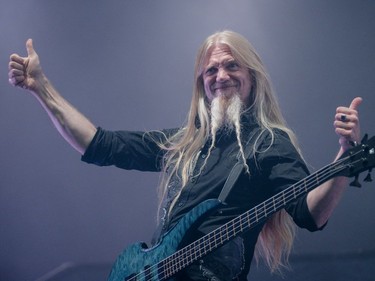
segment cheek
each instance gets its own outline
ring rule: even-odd
[[[250,94],[250,93],[252,86],[252,82],[251,82],[252,80],[250,74],[249,74],[245,76],[244,79],[244,85],[245,91],[248,93],[246,94]]]
[[[206,97],[211,101],[213,97],[212,93],[210,89],[211,81],[211,79],[206,79],[208,78],[204,79],[203,80],[203,85]]]
[[[250,95],[251,89],[251,83],[246,83],[245,88],[246,94],[249,95]]]
[[[246,79],[242,85],[241,93],[241,97],[243,101],[243,102],[247,103],[250,102],[251,88],[252,88],[251,83],[252,82],[248,82],[250,81]]]
[[[207,78],[203,78],[203,84],[205,89],[209,89],[211,79],[206,77]]]
[[[205,91],[205,96],[208,102],[210,103],[213,99],[214,97],[210,91]]]

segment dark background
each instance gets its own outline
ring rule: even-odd
[[[207,0],[179,1],[171,0],[149,1],[122,0],[112,1],[42,0],[8,1],[2,0],[0,10],[0,257],[0,280],[34,280],[66,262],[81,263],[111,263],[125,246],[140,240],[149,241],[155,227],[157,174],[126,171],[114,168],[100,168],[80,162],[80,156],[56,132],[43,110],[31,95],[8,84],[7,68],[9,55],[14,52],[26,55],[25,40],[33,37],[34,46],[40,57],[44,70],[60,92],[96,124],[108,129],[158,129],[178,126],[185,120],[191,97],[195,53],[203,40],[214,31],[231,28],[247,37],[257,49],[269,71],[285,117],[298,136],[305,156],[313,171],[332,161],[338,148],[338,139],[333,130],[333,117],[337,106],[348,105],[355,96],[362,96],[364,101],[360,109],[362,131],[374,134],[375,46],[375,1],[351,1],[245,0],[241,1]],[[360,189],[349,188],[325,230],[318,233],[299,232],[292,257],[307,255],[319,256],[357,254],[362,257],[375,249],[375,226],[373,217],[375,212],[375,187],[373,182]]]

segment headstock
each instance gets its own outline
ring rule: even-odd
[[[353,147],[345,152],[337,161],[338,164],[341,171],[337,173],[342,176],[351,177],[356,177],[350,184],[351,186],[362,187],[358,180],[359,174],[367,170],[368,172],[367,176],[365,177],[364,181],[368,182],[372,181],[371,173],[372,169],[375,165],[375,137],[368,139],[367,133],[362,140],[360,144],[352,143]]]

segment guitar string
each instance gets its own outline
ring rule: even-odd
[[[193,256],[194,254],[196,257],[197,246],[199,250],[203,245],[204,255],[207,251],[206,247],[209,247],[209,252],[213,247],[210,235],[215,237],[217,233],[220,234],[225,227],[228,229],[228,225],[232,224],[231,230],[225,232],[228,236],[228,240],[230,236],[231,237],[244,230],[242,221],[248,217],[250,212],[253,210],[252,215],[255,216],[255,223],[264,218],[262,216],[267,217],[267,209],[271,210],[269,206],[267,207],[271,202],[273,211],[285,205],[285,203],[294,198],[298,197],[302,193],[308,189],[303,190],[300,188],[299,194],[296,194],[295,189],[298,185],[294,185],[274,196],[283,194],[283,201],[276,201],[277,207],[275,205],[275,201],[267,200],[263,203],[253,208],[244,214],[236,218],[218,229],[218,231],[214,231],[210,233],[200,239],[196,241],[198,243],[193,243],[191,247],[187,247],[182,249],[164,260],[170,260],[163,264],[162,278],[166,277],[167,278],[173,275],[177,271],[183,268],[198,258]],[[312,176],[307,178],[302,184],[306,186],[310,181],[317,182],[316,175],[323,172],[327,167],[323,168]],[[151,274],[154,275],[157,271],[157,265],[153,265],[154,269],[153,272],[150,272],[151,267],[147,269],[146,278]],[[191,262],[184,264],[184,259],[180,260],[181,252],[187,252],[188,255],[185,258],[185,263],[191,258]],[[251,226],[253,218],[247,219],[248,225],[246,228]],[[332,175],[337,172],[332,171],[332,165],[327,168]],[[221,240],[218,244],[215,238],[214,240],[215,243],[214,248],[224,242]],[[320,178],[324,178],[331,177],[327,173]],[[208,241],[208,245],[204,245],[203,241]],[[265,205],[259,210],[258,210],[260,205]],[[274,200],[274,197],[269,198]],[[293,194],[290,193],[292,189]],[[236,225],[238,222],[240,226]],[[192,256],[191,251],[193,251],[193,255]],[[318,179],[318,182],[322,181]],[[272,212],[268,212],[269,215]],[[186,251],[180,251],[184,249]],[[258,216],[262,217],[259,219]],[[182,262],[182,265],[179,264]]]
[[[283,207],[287,203],[291,200],[307,192],[311,187],[307,188],[305,187],[318,181],[319,183],[328,179],[339,171],[345,169],[345,166],[340,168],[340,165],[349,159],[349,156],[337,161],[322,168],[315,173],[310,175],[299,183],[293,185],[275,195],[258,205],[215,230],[202,237],[191,244],[177,251],[170,256],[142,271],[128,280],[137,280],[137,278],[144,274],[146,279],[151,277],[158,273],[159,265],[162,264],[162,269],[159,273],[161,277],[160,281],[170,277],[180,270],[193,262],[206,253],[209,252],[228,241],[230,237],[242,232],[260,221],[259,216],[263,219],[267,218],[267,214],[272,214]],[[223,240],[221,232],[226,229],[225,233],[227,234],[227,238]],[[277,197],[280,197],[281,193],[284,200],[273,200]],[[203,254],[201,252],[197,257],[197,249],[203,249]],[[220,241],[218,243],[216,236],[221,237]],[[230,230],[227,229],[230,224],[232,225]],[[208,241],[208,244],[204,245],[205,241]],[[210,247],[208,251],[206,247]],[[242,226],[246,223],[245,227]]]
[[[217,232],[221,233],[224,228],[227,228],[226,232],[228,236],[227,238],[232,237],[231,236],[243,231],[242,222],[244,218],[249,216],[250,211],[254,217],[255,213],[255,222],[258,222],[260,220],[257,216],[263,216],[263,213],[267,218],[267,206],[271,202],[274,211],[285,205],[285,199],[287,203],[292,199],[297,197],[301,194],[296,195],[295,190],[296,189],[292,187],[296,187],[299,185],[294,185],[276,195],[275,196],[283,194],[283,201],[277,200],[276,204],[280,204],[276,207],[275,205],[275,201],[270,202],[270,199],[274,199],[274,196],[268,199],[262,204],[256,206],[244,214],[238,217],[214,231],[210,233],[193,243],[170,256],[159,263],[159,264],[166,260],[163,265],[162,278],[169,277],[175,273],[175,271],[185,267],[184,259],[181,260],[180,258],[186,251],[188,255],[185,258],[185,262],[190,258],[192,263],[195,260],[193,256],[189,251],[196,255],[197,247],[202,249],[202,243],[204,248],[209,246],[211,251],[211,241],[212,235],[216,235]],[[158,268],[156,264],[146,270],[146,278],[157,273]],[[316,182],[316,175],[326,169],[326,166],[316,173],[311,178],[310,176],[305,180],[303,181],[303,185],[307,185],[310,181]],[[247,219],[249,228],[251,225],[254,218]],[[232,230],[228,231],[228,225],[232,222]],[[260,205],[265,205],[262,207],[263,211],[258,210]],[[240,228],[238,231],[236,224],[240,223]],[[208,244],[204,245],[203,241],[209,241]],[[216,239],[214,239],[215,245],[215,249],[217,245]],[[294,194],[289,194],[292,188]],[[321,177],[326,178],[330,176],[328,175]],[[144,273],[144,271],[136,276],[138,276]],[[332,170],[330,165],[328,170]],[[300,189],[300,193],[305,191]],[[204,253],[206,253],[207,249],[204,249]],[[219,245],[224,241],[220,241]],[[180,265],[181,261],[184,264]],[[135,279],[128,279],[131,280],[137,280]],[[210,239],[206,238],[210,237]],[[186,264],[190,264],[189,262]]]
[[[243,227],[245,220],[249,225],[249,226],[267,217],[267,214],[272,213],[281,207],[285,206],[286,203],[278,200],[271,203],[272,197],[270,199],[259,205],[253,208],[244,214],[234,219],[228,223],[214,231],[201,238],[204,242],[197,240],[188,251],[193,251],[193,255],[185,257],[185,259],[190,259],[193,261],[197,259],[194,255],[198,252],[196,248],[202,248],[202,243],[204,248],[209,248],[207,249],[203,249],[204,253],[212,251],[225,242],[226,241],[217,241],[217,236],[222,237],[221,232],[227,227],[226,233],[230,236],[224,240],[229,240],[229,237],[235,236],[236,234],[244,231],[248,227]],[[284,201],[289,202],[291,199],[296,198],[302,193],[308,190],[299,188],[299,192],[294,190],[300,185],[293,185],[279,194],[284,193]],[[167,265],[172,274],[177,270],[177,271],[186,266],[186,264],[178,265],[185,260],[177,260],[172,255],[169,262],[163,264],[163,267]],[[327,169],[323,168],[302,183],[305,185],[312,181],[316,183],[316,177],[317,173]],[[247,218],[253,209],[256,217],[254,222],[254,218]],[[332,171],[332,165],[327,168],[331,171],[331,175],[332,175],[338,172]],[[331,176],[327,174],[320,177],[323,179]],[[174,269],[169,267],[171,263],[173,267],[177,267]],[[204,245],[205,240],[209,242]],[[187,261],[189,265],[191,262]],[[174,253],[178,255],[178,252]],[[278,194],[274,196],[280,195]]]

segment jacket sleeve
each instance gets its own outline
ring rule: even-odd
[[[270,136],[265,137],[264,143],[259,150],[265,153],[260,152],[258,155],[261,178],[266,182],[268,196],[272,196],[282,191],[301,180],[309,175],[309,171],[304,161],[290,140],[287,134],[279,130],[276,129],[273,143],[270,147],[271,140]],[[325,227],[318,228],[308,208],[306,199],[308,194],[305,194],[288,204],[285,209],[299,227],[308,229],[310,231],[322,230]]]
[[[108,166],[113,165],[117,167],[129,170],[150,171],[161,171],[163,158],[165,152],[159,147],[158,143],[166,141],[166,137],[172,134],[174,130],[154,131],[149,132],[133,131],[108,131],[99,127],[96,134],[81,159],[82,161],[100,166]]]

